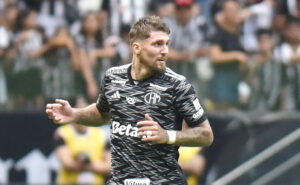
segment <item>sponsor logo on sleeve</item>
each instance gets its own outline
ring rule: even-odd
[[[204,111],[201,107],[201,109],[199,111],[194,114],[193,113],[193,118],[196,119],[198,119],[203,115]]]
[[[197,97],[193,102],[193,104],[195,108],[197,111],[200,110],[201,106]]]
[[[193,106],[194,105],[196,111],[197,111],[194,115],[193,113],[193,118],[196,119],[198,119],[203,115],[204,111],[201,106],[197,97],[193,102]]]

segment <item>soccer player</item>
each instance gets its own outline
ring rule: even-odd
[[[165,23],[159,17],[149,16],[140,19],[132,27],[129,34],[131,47],[133,51],[132,63],[107,70],[102,82],[97,102],[84,108],[72,108],[66,100],[57,99],[55,103],[47,105],[46,112],[54,122],[62,124],[71,122],[90,126],[95,126],[111,122],[111,157],[112,163],[110,185],[129,184],[164,184],[168,185],[172,184],[185,185],[187,180],[178,164],[178,147],[182,145],[189,146],[210,146],[213,140],[213,134],[208,120],[197,98],[195,91],[185,77],[175,73],[165,66],[168,57],[169,29]],[[187,123],[188,129],[182,129],[183,119]]]

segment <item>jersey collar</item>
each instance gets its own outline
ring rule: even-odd
[[[145,82],[149,82],[153,79],[158,78],[160,78],[164,75],[158,75],[157,74],[150,76],[150,77],[140,81],[139,80],[137,85],[140,85],[145,84],[149,84]],[[128,68],[127,70],[127,74],[129,81],[130,84],[132,85],[136,85],[134,82],[134,80],[133,80],[131,75],[132,63]]]

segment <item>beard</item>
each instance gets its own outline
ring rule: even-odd
[[[166,66],[164,65],[165,66],[161,67],[156,66],[152,67],[152,69],[154,73],[155,74],[159,75],[163,75],[164,74],[166,70]]]
[[[141,62],[147,66],[153,73],[153,74],[158,75],[163,75],[165,73],[166,69],[166,62],[163,63],[159,61],[150,61],[145,58],[142,55],[140,59],[141,61]]]

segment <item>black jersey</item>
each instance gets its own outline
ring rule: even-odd
[[[145,80],[137,82],[131,78],[131,64],[127,64],[119,67],[113,67],[107,71],[102,83],[99,97],[96,104],[99,112],[109,112],[111,116],[111,133],[112,177],[109,181],[109,184],[124,184],[125,179],[132,179],[136,178],[140,179],[149,178],[152,184],[158,185],[167,184],[165,185],[175,184],[182,185],[187,184],[183,173],[177,162],[178,158],[178,146],[163,144],[155,144],[151,142],[142,142],[138,134],[137,122],[145,120],[145,114],[147,113],[165,129],[170,130],[181,130],[183,118],[191,128],[196,126],[207,119],[195,93],[194,89],[184,76],[178,75],[168,68],[163,75],[155,75]]]

